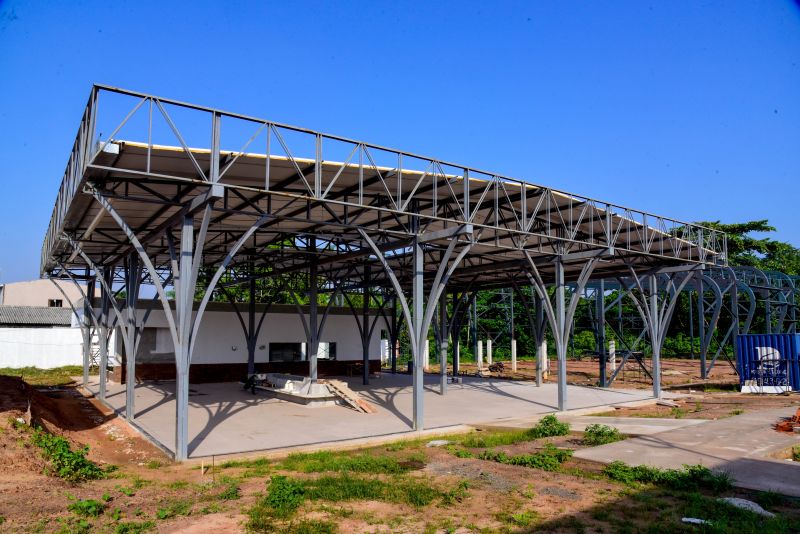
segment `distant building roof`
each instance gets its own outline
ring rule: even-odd
[[[49,307],[16,306],[0,305],[0,326],[70,326],[72,322],[73,311],[69,308]]]

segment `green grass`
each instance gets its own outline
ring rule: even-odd
[[[156,527],[155,522],[151,521],[146,521],[142,522],[124,522],[117,524],[114,530],[115,534],[138,534],[152,530]]]
[[[443,492],[418,479],[396,475],[388,480],[371,477],[354,476],[349,473],[338,473],[313,479],[301,480],[281,475],[272,476],[265,496],[261,497],[248,511],[249,520],[247,524],[247,530],[257,532],[269,532],[276,528],[275,520],[284,521],[292,518],[305,501],[320,501],[339,502],[365,500],[370,500],[411,505],[417,507],[426,506],[439,499],[444,504],[450,504],[464,498],[468,487],[467,483],[462,483],[450,492]]]
[[[648,466],[630,466],[620,461],[615,461],[604,468],[603,473],[609,478],[630,485],[634,485],[640,483],[651,484],[680,491],[695,491],[699,489],[705,489],[718,494],[731,488],[731,478],[725,473],[714,473],[704,466],[698,465],[690,466],[686,465],[681,469],[661,469]]]
[[[338,532],[338,527],[334,522],[322,520],[308,519],[304,519],[291,523],[286,531],[290,534],[334,534]]]
[[[479,459],[493,461],[505,464],[521,466],[549,471],[555,471],[559,469],[562,463],[571,458],[573,451],[571,450],[559,449],[548,443],[543,450],[534,454],[515,455],[511,456],[503,452],[488,450],[484,451],[479,457]]]
[[[679,506],[681,516],[705,519],[711,523],[703,532],[748,534],[767,534],[796,532],[796,525],[790,524],[789,520],[782,517],[766,518],[754,513],[738,508],[716,499],[708,497],[696,492],[692,492],[684,495]]]
[[[584,444],[591,446],[596,446],[624,440],[625,436],[620,433],[618,429],[607,425],[599,424],[593,424],[586,427],[583,437]]]
[[[13,368],[0,368],[0,375],[13,376],[20,377],[30,385],[45,387],[61,386],[73,384],[72,376],[81,376],[83,372],[82,366],[65,366],[63,367],[48,369],[42,369],[35,367]]]
[[[800,445],[796,446],[794,446],[792,450],[792,457],[793,461],[798,462],[800,462]]]
[[[469,434],[461,440],[461,444],[466,447],[473,448],[485,448],[509,445],[521,442],[530,441],[542,438],[567,435],[570,429],[569,424],[559,421],[554,415],[550,414],[542,418],[533,428],[520,431],[509,431],[487,432]]]
[[[353,455],[344,453],[336,453],[328,451],[321,451],[310,453],[296,453],[290,455],[280,463],[280,467],[285,470],[308,473],[327,472],[352,472],[380,474],[396,474],[404,472],[409,469],[401,465],[396,458],[389,456],[376,456],[366,453]]]
[[[222,500],[238,500],[241,496],[240,488],[238,484],[234,483],[231,483],[221,492],[216,496]]]

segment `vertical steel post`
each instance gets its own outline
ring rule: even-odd
[[[535,309],[535,325],[533,334],[537,345],[536,350],[536,383],[537,387],[541,386],[543,378],[543,368],[544,370],[543,360],[547,360],[547,355],[545,345],[545,336],[544,329],[540,327],[544,322],[544,309],[542,299],[535,290],[533,294]]]
[[[565,291],[564,268],[561,256],[557,256],[554,262],[555,270],[555,291],[556,307],[555,311],[556,327],[558,334],[556,342],[558,365],[558,408],[560,412],[566,410],[567,404],[567,380],[566,357],[568,338],[564,335],[567,333]]]
[[[369,385],[369,356],[370,330],[369,304],[370,298],[370,293],[371,275],[369,266],[365,264],[364,277],[364,284],[362,306],[362,321],[361,336],[362,350],[363,372],[363,385]]]
[[[397,349],[398,335],[397,312],[397,297],[393,295],[390,307],[392,312],[390,330],[390,340],[391,370],[392,374],[397,373]]]
[[[188,456],[188,419],[189,367],[190,332],[192,313],[192,305],[194,298],[194,286],[192,282],[196,268],[193,261],[194,249],[194,221],[193,216],[186,216],[183,220],[181,235],[179,273],[180,271],[180,283],[176,288],[176,313],[179,344],[176,348],[176,445],[175,454],[176,460],[185,460]]]
[[[114,297],[105,290],[106,286],[111,287],[113,268],[106,268],[95,274],[104,278],[106,283],[101,285],[101,306],[99,334],[100,363],[99,366],[99,396],[101,400],[106,401],[107,383],[108,355],[109,331],[108,327],[109,321],[109,299]]]
[[[597,345],[599,364],[600,387],[606,388],[607,384],[607,364],[606,339],[605,308],[604,301],[605,291],[604,280],[600,279],[599,288],[596,289],[596,309]]]
[[[472,318],[470,326],[470,333],[472,345],[472,349],[473,359],[477,365],[478,359],[478,351],[477,318],[477,290],[472,297],[472,307],[471,314]]]
[[[137,344],[136,303],[138,296],[140,270],[140,260],[136,252],[129,255],[125,274],[126,296],[126,327],[123,331],[127,338],[126,351],[126,418],[130,421],[135,420],[135,387],[136,383],[135,366]]]
[[[424,343],[427,338],[427,332],[422,332],[424,307],[423,299],[424,289],[424,252],[422,246],[416,238],[413,245],[413,270],[412,287],[413,309],[413,330],[416,341],[416,350],[413,356],[413,429],[419,431],[424,429],[424,419],[423,396],[424,392],[423,359]]]
[[[659,318],[658,291],[657,278],[654,274],[649,276],[650,308],[651,341],[653,353],[652,358],[653,394],[655,398],[661,398],[661,386],[660,381],[661,377],[660,358],[662,340],[661,329]],[[668,305],[665,301],[664,306]],[[702,294],[700,298],[702,301]]]
[[[318,377],[317,363],[317,355],[319,343],[318,304],[318,288],[317,284],[318,276],[316,241],[316,237],[310,237],[309,248],[312,256],[309,271],[309,302],[310,336],[308,349],[309,371],[309,376],[312,382],[316,381]]]
[[[440,345],[439,349],[440,359],[440,394],[444,395],[447,389],[448,339],[449,334],[448,330],[447,311],[447,294],[444,290],[439,300],[439,337]]]
[[[700,355],[701,379],[705,380],[707,377],[707,347],[705,317],[704,282],[702,277],[702,273],[696,273],[695,277],[697,288],[698,297],[697,301],[698,333],[700,344]]]
[[[83,304],[83,341],[83,369],[82,382],[84,387],[88,386],[91,361],[92,341],[93,337],[92,330],[93,326],[91,316],[93,313],[93,300],[95,287],[95,283],[93,280],[89,282]]]
[[[248,353],[247,370],[247,379],[255,373],[255,353],[257,341],[256,336],[256,282],[254,270],[254,266],[251,262],[249,266],[250,272],[250,277],[248,287],[249,300],[248,301],[248,321],[247,344]]]

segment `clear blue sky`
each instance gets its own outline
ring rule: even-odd
[[[40,246],[91,83],[104,83],[280,121],[396,147],[685,220],[738,221],[767,218],[780,230],[774,237],[800,245],[800,11],[795,1],[508,2],[396,3],[195,2],[195,7],[163,7],[161,2],[32,2],[0,0],[0,283],[38,277]]]

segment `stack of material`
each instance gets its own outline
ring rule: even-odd
[[[361,398],[358,393],[350,389],[346,382],[338,380],[318,380],[318,382],[328,386],[329,391],[338,397],[346,404],[360,412],[367,413],[376,413],[377,409],[370,403]]]

